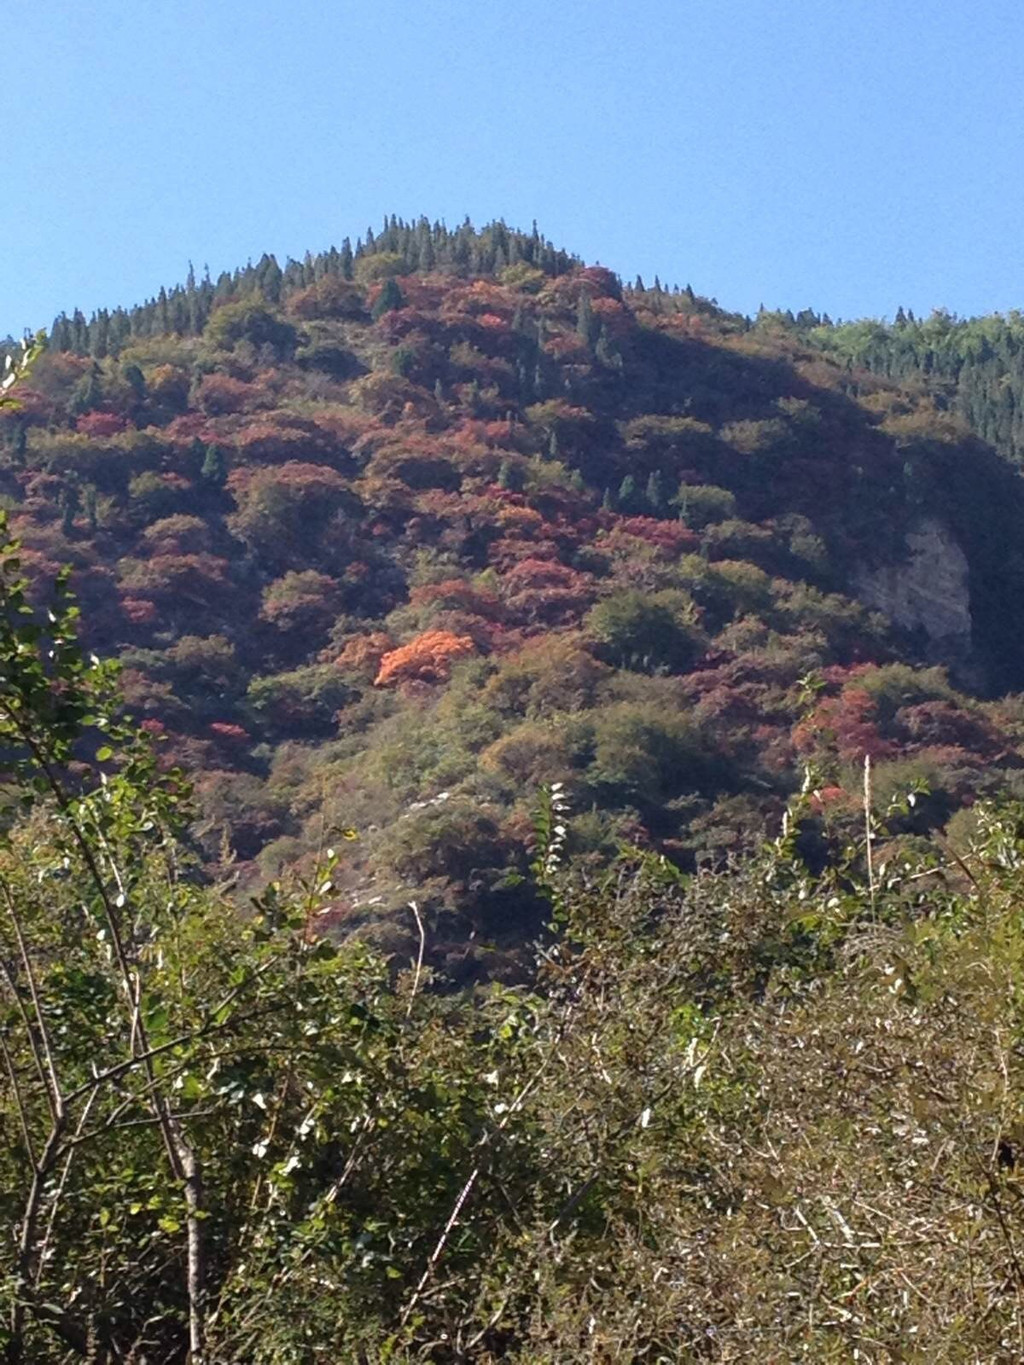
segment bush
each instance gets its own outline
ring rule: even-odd
[[[214,310],[204,332],[205,339],[217,348],[229,350],[244,340],[257,348],[269,345],[280,358],[291,357],[298,339],[295,328],[263,305],[252,300],[223,305]]]
[[[617,592],[595,605],[585,617],[585,630],[596,642],[602,657],[609,663],[644,672],[658,671],[685,672],[692,666],[702,647],[693,599],[682,591],[670,589],[651,594],[630,590]]]
[[[302,737],[320,737],[334,733],[336,713],[354,694],[332,665],[314,665],[253,680],[247,689],[246,704],[255,721],[266,733]]]

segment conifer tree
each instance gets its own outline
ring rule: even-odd
[[[618,491],[617,500],[618,507],[623,511],[627,512],[634,511],[637,497],[637,487],[635,477],[631,474],[627,474],[622,480]]]
[[[215,444],[211,444],[207,447],[201,470],[201,477],[204,483],[217,488],[223,487],[226,477],[226,462],[220,447]]]
[[[650,473],[647,483],[645,494],[647,503],[651,511],[656,515],[660,515],[664,511],[665,501],[662,472],[659,468]]]
[[[98,528],[98,518],[97,493],[94,485],[88,484],[84,491],[84,509],[90,532],[94,534]]]
[[[75,517],[80,507],[80,492],[77,482],[69,480],[62,490],[59,503],[61,511],[61,518],[62,530],[65,536],[73,535]]]
[[[384,282],[371,311],[374,321],[378,320],[387,312],[401,309],[405,304],[405,300],[395,279],[389,276]]]
[[[589,293],[584,289],[580,295],[577,309],[576,332],[581,341],[590,346],[595,341],[598,324],[595,318]]]
[[[83,376],[75,388],[72,399],[72,410],[79,414],[91,411],[99,407],[103,400],[103,392],[99,367],[94,363]]]

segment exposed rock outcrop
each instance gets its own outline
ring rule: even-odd
[[[906,538],[906,556],[903,560],[871,569],[861,569],[854,576],[854,590],[863,601],[886,614],[898,627],[924,632],[930,654],[934,661],[961,668],[969,663],[972,645],[968,560],[962,548],[946,526],[934,517],[920,519],[908,532]]]

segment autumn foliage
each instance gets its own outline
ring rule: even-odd
[[[457,636],[445,631],[427,631],[406,645],[383,655],[375,682],[376,687],[385,687],[412,681],[435,683],[449,678],[453,661],[474,653],[474,643],[468,636]]]

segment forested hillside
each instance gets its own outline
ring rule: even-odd
[[[811,770],[818,809],[804,829],[808,855],[821,860],[834,833],[859,820],[862,758],[871,755],[880,810],[896,792],[920,792],[897,831],[909,842],[944,828],[980,795],[1020,789],[1024,708],[1013,694],[1024,685],[1024,562],[1016,548],[1024,503],[1019,477],[921,384],[906,386],[848,363],[850,332],[764,315],[751,323],[679,288],[632,286],[555,248],[536,233],[391,222],[377,235],[282,268],[271,258],[216,281],[195,278],[139,307],[58,318],[15,411],[2,418],[0,485],[27,572],[43,586],[69,561],[89,647],[121,659],[124,695],[165,755],[195,776],[201,812],[192,832],[207,870],[251,890],[314,855],[330,828],[354,827],[360,836],[324,920],[342,932],[369,925],[384,944],[409,931],[405,902],[415,896],[430,921],[432,952],[454,976],[512,969],[545,913],[528,864],[532,812],[542,783],[561,782],[574,811],[570,854],[599,865],[624,842],[662,854],[682,870],[756,846]],[[937,543],[962,600],[953,628],[898,609],[865,584],[905,576],[919,527]]]
[[[886,376],[906,386],[928,393],[938,405],[964,420],[973,431],[1018,465],[1024,457],[1024,319],[1017,311],[974,318],[959,318],[939,309],[923,320],[900,309],[891,325],[868,321],[839,325],[821,324],[811,329],[811,340],[842,362]]]
[[[0,1220],[0,1348],[8,1365],[335,1365],[669,1361],[1019,1361],[1024,1343],[1021,870],[1024,866],[1024,569],[1015,549],[1024,512],[1020,476],[927,383],[901,384],[823,351],[820,319],[731,316],[685,289],[629,287],[530,234],[394,223],[353,249],[186,285],[134,310],[58,320],[45,350],[11,366],[0,399]]]

